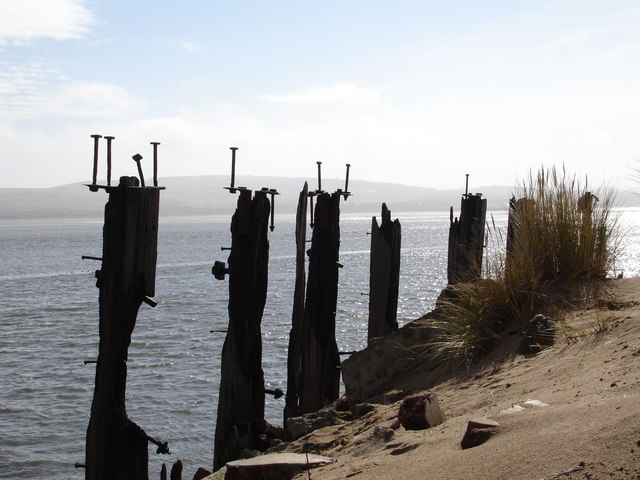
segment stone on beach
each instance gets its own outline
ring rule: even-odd
[[[227,470],[225,476],[225,480],[288,480],[292,478],[296,475],[308,469],[328,464],[336,461],[328,457],[312,454],[284,453],[275,453],[261,456],[249,459],[228,462],[226,466]]]
[[[445,416],[441,410],[436,393],[425,393],[407,397],[402,402],[398,414],[398,418],[403,427],[407,430],[420,430],[434,427],[442,423],[446,420]]]
[[[288,439],[295,440],[311,432],[325,427],[342,423],[351,419],[351,412],[338,411],[330,406],[316,412],[309,413],[298,417],[293,417],[286,419],[286,427],[283,436]]]
[[[476,417],[469,420],[468,423],[467,429],[461,441],[461,448],[466,449],[478,446],[487,441],[497,430],[500,426],[499,423],[494,420],[484,417]]]
[[[201,467],[200,466],[194,475],[193,480],[202,480],[211,475],[211,472]]]

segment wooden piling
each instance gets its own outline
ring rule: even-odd
[[[506,243],[505,266],[505,270],[508,278],[513,264],[514,249],[516,245],[524,239],[520,238],[520,232],[523,226],[522,221],[530,216],[526,213],[535,209],[535,202],[533,199],[524,197],[516,200],[513,195],[509,202],[509,206]]]
[[[380,227],[377,222],[376,217],[372,217],[371,236],[369,298],[368,344],[375,338],[384,336],[398,329],[397,316],[400,263],[401,229],[399,220],[391,221],[391,213],[383,202],[382,207]]]
[[[148,480],[148,437],[144,430],[127,417],[125,399],[128,349],[140,306],[146,297],[154,295],[156,267],[159,200],[159,187],[140,188],[136,177],[121,177],[119,187],[105,187],[110,196],[105,208],[105,220],[103,232],[102,270],[97,271],[99,294],[99,327],[100,339],[95,381],[95,387],[86,439],[86,480]]]
[[[229,260],[229,325],[222,352],[220,391],[214,445],[214,470],[221,468],[229,461],[237,459],[241,451],[246,448],[256,448],[259,441],[258,436],[263,430],[265,400],[263,371],[261,365],[262,344],[261,339],[261,322],[266,298],[268,274],[268,255],[269,247],[267,234],[270,204],[265,192],[256,192],[252,200],[250,190],[242,189],[231,224],[232,242]]]
[[[181,460],[177,460],[173,465],[170,472],[170,480],[182,480],[182,476],[183,466]]]
[[[295,232],[296,246],[296,267],[292,322],[292,327],[290,333],[288,352],[288,361],[286,403],[284,411],[284,419],[295,417],[300,415],[299,402],[302,349],[302,334],[304,327],[305,294],[306,274],[305,270],[306,260],[306,229],[308,190],[308,185],[306,181],[299,197],[296,218],[296,228]]]
[[[300,343],[301,356],[300,363],[297,406],[298,414],[314,412],[336,400],[339,395],[340,361],[335,334],[335,323],[337,302],[340,234],[339,223],[339,205],[341,194],[318,193],[315,208],[314,227],[309,255],[309,269],[304,310],[304,317]]]
[[[486,213],[486,199],[482,199],[482,194],[466,194],[462,196],[460,218],[453,219],[453,207],[451,211],[448,250],[448,284],[452,284],[477,280],[481,277],[481,271],[483,254]]]

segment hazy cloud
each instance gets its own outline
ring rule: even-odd
[[[145,109],[145,102],[128,93],[124,88],[111,84],[95,82],[73,82],[61,86],[43,105],[42,115],[47,115],[98,118],[116,118],[126,115],[140,113]]]
[[[301,103],[308,104],[331,103],[372,103],[378,101],[380,94],[380,89],[374,88],[358,87],[354,84],[349,82],[337,82],[331,85],[319,85],[311,86],[298,90],[287,93],[279,94],[264,94],[259,97],[267,102],[276,103]]]
[[[6,119],[32,118],[38,115],[42,108],[42,103],[47,98],[54,87],[51,81],[60,75],[56,69],[38,62],[24,65],[16,65],[0,62],[0,109],[0,113]]]
[[[0,5],[0,45],[15,44],[23,44],[39,38],[52,38],[58,40],[64,40],[81,38],[86,34],[89,28],[95,24],[95,20],[91,12],[84,6],[85,0],[1,0]]]
[[[164,39],[160,41],[166,47],[177,50],[183,50],[189,52],[206,51],[207,47],[201,44],[194,41],[188,41],[190,40],[183,41],[172,39]]]
[[[180,46],[184,49],[190,52],[207,50],[204,46],[203,46],[195,42],[186,41],[181,43]]]
[[[7,120],[31,119],[54,116],[61,116],[82,118],[93,117],[98,119],[120,117],[145,110],[145,102],[137,98],[118,85],[96,82],[70,81],[64,78],[56,66],[37,62],[21,66],[0,63],[3,69],[0,73],[0,114]]]
[[[436,186],[464,185],[465,173],[471,173],[471,185],[510,185],[525,177],[529,169],[541,165],[566,165],[568,170],[579,175],[588,174],[590,183],[599,184],[601,180],[620,177],[622,165],[629,165],[640,151],[636,128],[640,94],[633,91],[603,92],[587,104],[582,93],[483,99],[444,100],[425,109],[420,105],[402,108],[386,105],[372,112],[349,111],[336,115],[326,112],[305,119],[274,117],[268,110],[257,113],[231,103],[222,103],[170,116],[154,117],[131,115],[133,106],[141,104],[127,92],[112,85],[71,83],[67,90],[62,87],[56,104],[47,106],[53,111],[65,110],[77,116],[69,122],[59,122],[47,130],[33,130],[29,125],[0,119],[0,141],[6,159],[20,158],[20,162],[0,162],[0,178],[12,178],[12,186],[52,186],[74,180],[88,179],[91,172],[92,133],[114,135],[114,177],[137,174],[130,156],[137,152],[150,159],[150,141],[161,141],[160,176],[215,174],[229,174],[230,146],[240,146],[237,174],[316,177],[316,161],[323,161],[323,173],[326,178],[344,178],[344,163],[352,163],[352,178]],[[85,115],[92,108],[107,114],[128,113],[120,116],[91,118]],[[94,95],[110,99],[108,103],[93,104]],[[41,165],[36,173],[23,165]]]

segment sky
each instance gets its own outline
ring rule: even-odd
[[[140,152],[145,173],[152,171],[152,141],[159,142],[159,176],[230,175],[230,147],[238,147],[236,174],[314,178],[321,160],[324,178],[344,178],[346,162],[351,164],[350,178],[441,188],[464,188],[465,174],[470,174],[470,186],[515,185],[540,167],[564,169],[592,184],[634,188],[640,161],[640,3],[636,0],[463,1],[399,0],[252,1],[248,0],[0,0],[0,187],[49,187],[92,179],[93,134],[113,135],[113,178],[138,172],[131,156]],[[106,143],[101,140],[98,178],[106,178]]]

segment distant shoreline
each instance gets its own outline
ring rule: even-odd
[[[51,227],[85,225],[103,225],[103,217],[69,216],[65,217],[44,217],[22,218],[0,218],[0,228],[19,227]],[[209,223],[230,222],[235,209],[233,208],[226,213],[204,214],[164,215],[160,215],[160,224],[201,223]],[[401,220],[417,216],[442,216],[449,215],[449,210],[417,210],[413,211],[402,211],[392,212],[392,217]],[[380,212],[370,211],[341,211],[341,217],[345,220],[352,220],[363,218],[379,217]],[[276,214],[276,226],[278,221],[292,221],[296,218],[294,213]],[[640,210],[640,204],[631,206],[622,206],[614,208],[613,212],[636,211]],[[495,215],[507,214],[507,209],[493,209],[486,213]],[[454,207],[454,215],[458,215],[459,211]]]
[[[78,183],[43,189],[0,188],[0,226],[31,226],[83,224],[102,221],[107,194],[89,192],[85,184]],[[355,214],[366,216],[379,215],[381,204],[385,202],[393,215],[433,212],[447,212],[453,207],[454,215],[458,216],[463,188],[445,190],[396,184],[354,180],[350,183],[351,197],[341,203],[342,215]],[[164,220],[184,222],[186,217],[201,221],[204,216],[210,220],[219,217],[229,218],[235,210],[237,197],[223,188],[229,183],[226,176],[201,176],[197,177],[172,177],[160,179],[160,184],[167,187],[161,194],[160,205],[160,215]],[[241,181],[250,187],[267,185],[280,193],[275,199],[275,213],[277,219],[295,215],[299,193],[305,180],[299,178],[247,177]],[[516,186],[473,186],[469,188],[469,192],[482,192],[483,197],[487,199],[489,211],[507,211],[510,197],[521,190]],[[640,197],[631,190],[616,190],[617,205],[629,207],[640,206]],[[344,186],[334,180],[328,179],[322,186],[328,191],[333,191]]]
[[[91,217],[71,217],[45,218],[28,218],[0,219],[0,228],[15,227],[48,227],[63,226],[86,225],[103,225],[103,218]],[[234,211],[232,210],[224,214],[180,215],[174,215],[160,216],[159,220],[160,224],[201,223],[211,223],[230,222]],[[449,215],[448,211],[440,210],[438,211],[423,211],[401,212],[393,213],[394,216],[400,219],[418,215],[421,216],[440,216]],[[353,220],[361,218],[365,218],[369,219],[373,216],[379,216],[380,212],[342,212],[341,217],[345,220]],[[283,221],[295,221],[295,214],[286,213],[276,217],[276,227],[278,220]]]

